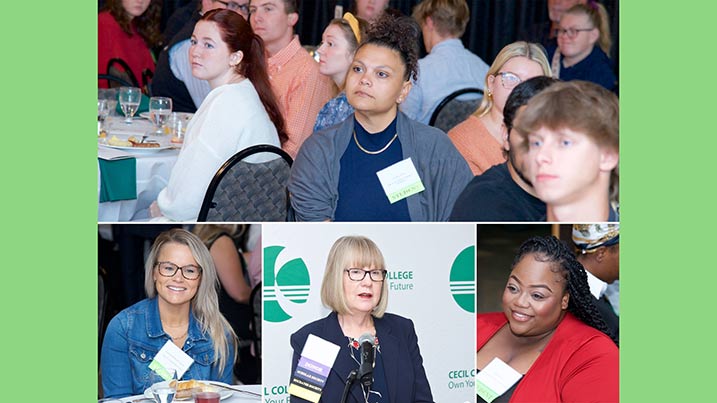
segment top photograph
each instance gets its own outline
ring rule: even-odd
[[[619,0],[327,0],[99,0],[98,5],[98,123],[98,223],[133,222],[446,222],[557,222],[580,223],[619,222]]]

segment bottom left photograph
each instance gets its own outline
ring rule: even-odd
[[[99,224],[98,233],[98,401],[167,402],[186,399],[198,402],[228,402],[261,401],[261,343],[261,224],[194,224],[190,225],[128,224]]]

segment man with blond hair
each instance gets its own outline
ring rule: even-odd
[[[250,0],[250,22],[254,32],[264,40],[267,56],[267,68],[273,91],[277,99],[286,123],[286,131],[289,138],[281,147],[294,158],[304,141],[313,131],[313,126],[319,111],[328,100],[333,97],[335,90],[331,78],[320,74],[318,64],[301,45],[298,35],[294,35],[294,28],[299,18],[296,0]]]

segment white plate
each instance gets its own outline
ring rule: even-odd
[[[233,391],[226,389],[221,388],[217,386],[213,386],[203,381],[199,381],[214,389],[210,391],[215,391],[220,394],[220,400],[223,400],[229,397],[233,394]],[[144,396],[147,398],[153,399],[154,397],[151,391],[151,387],[144,390]],[[174,401],[193,401],[193,398],[189,398],[181,399],[175,398]],[[221,382],[215,381],[211,382],[220,385],[231,386]],[[168,384],[168,380],[163,382],[160,382],[156,384],[152,385],[153,386],[159,384]]]
[[[127,146],[116,146],[107,144],[99,143],[99,146],[101,146],[120,150],[139,153],[153,153],[158,152],[162,150],[169,149],[175,147],[174,145],[161,145],[158,147],[147,148]],[[176,145],[181,147],[181,144]]]
[[[194,113],[176,112],[176,113],[179,117],[184,119],[186,121],[190,120],[193,117]],[[139,113],[139,116],[146,119],[150,120],[150,114],[147,110],[146,112],[143,112]]]

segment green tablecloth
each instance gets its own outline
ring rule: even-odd
[[[114,160],[106,160],[98,158],[100,169],[100,202],[137,199],[136,180],[136,158],[129,158]]]

